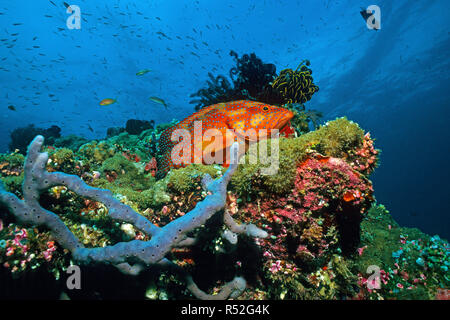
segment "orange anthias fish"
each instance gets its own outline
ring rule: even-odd
[[[246,142],[260,140],[270,136],[270,130],[275,129],[282,130],[285,126],[290,125],[290,121],[294,115],[291,111],[280,107],[269,105],[253,101],[242,100],[216,104],[204,108],[188,117],[176,125],[165,130],[161,135],[159,142],[159,147],[163,154],[158,164],[158,175],[164,176],[171,168],[179,168],[191,163],[200,163],[194,159],[195,151],[201,150],[201,154],[221,152],[225,155],[225,150],[230,147],[237,137],[243,138]],[[175,164],[172,158],[172,150],[175,146],[179,149],[189,148],[191,151],[190,156],[179,164]],[[190,133],[190,139],[179,139],[172,142],[172,135],[176,129],[183,130]],[[218,142],[215,137],[211,139],[206,138],[211,131],[222,134],[223,140]],[[240,136],[240,133],[248,131],[253,128],[259,135],[254,140],[255,136]],[[203,139],[199,141],[193,137],[197,136],[193,133],[200,133]],[[228,166],[225,156],[222,165]],[[201,133],[199,130],[198,121],[201,121]]]
[[[116,102],[118,100],[114,99],[109,98],[105,99],[102,99],[104,100],[100,101],[99,105],[104,106],[110,105]]]

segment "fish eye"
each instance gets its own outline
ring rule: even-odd
[[[267,111],[270,109],[266,106],[264,106],[263,109],[263,111]]]

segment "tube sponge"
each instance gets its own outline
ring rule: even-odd
[[[30,144],[24,166],[25,176],[22,188],[24,197],[23,201],[5,189],[0,183],[0,200],[21,223],[37,226],[44,226],[51,230],[52,234],[61,246],[69,250],[75,262],[81,264],[107,263],[116,266],[120,271],[134,275],[154,264],[163,265],[171,265],[165,256],[172,248],[184,246],[190,243],[195,243],[186,234],[207,222],[214,214],[225,207],[227,191],[227,186],[238,165],[238,160],[231,164],[229,168],[219,180],[206,179],[206,189],[210,194],[191,211],[161,228],[156,226],[144,217],[128,206],[115,199],[111,191],[92,187],[88,185],[76,175],[71,175],[60,172],[47,172],[46,167],[49,154],[39,152],[44,142],[44,137],[38,135]],[[112,218],[121,222],[132,224],[138,230],[152,238],[148,241],[136,240],[128,242],[121,242],[111,246],[92,248],[85,248],[81,243],[56,214],[41,207],[39,203],[39,197],[44,191],[55,186],[64,186],[79,195],[104,204]],[[188,274],[184,273],[188,289],[198,298],[205,299],[220,297],[224,299],[241,294],[245,285],[245,280],[237,278],[223,287],[223,291],[217,296],[211,296],[199,289]],[[257,236],[267,236],[265,232],[252,225],[243,224],[237,227],[236,221],[227,219],[224,224],[233,228],[234,232]],[[232,155],[238,150],[238,144],[233,144]]]

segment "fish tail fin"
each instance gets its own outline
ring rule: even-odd
[[[175,144],[175,143],[171,141],[171,137],[173,132],[177,127],[175,124],[174,126],[167,128],[160,136],[158,143],[158,148],[161,155],[157,160],[157,178],[159,179],[165,177],[170,170],[173,166],[173,163],[171,159],[171,152]]]
[[[158,180],[164,178],[173,166],[170,157],[170,152],[168,152],[157,158],[157,168],[156,177]]]

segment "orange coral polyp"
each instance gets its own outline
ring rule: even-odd
[[[343,199],[345,202],[349,202],[355,200],[355,196],[349,191],[348,191],[344,194]]]

